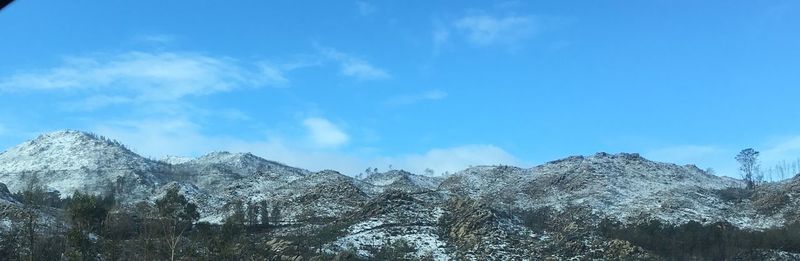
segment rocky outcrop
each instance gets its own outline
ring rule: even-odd
[[[0,202],[7,203],[16,203],[16,201],[9,190],[8,189],[6,185],[2,183],[0,183]]]

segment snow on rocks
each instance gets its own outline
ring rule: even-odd
[[[32,140],[23,143],[0,154],[0,182],[6,183],[11,191],[18,191],[22,189],[25,182],[35,176],[46,186],[50,189],[60,191],[62,196],[66,196],[77,190],[98,194],[109,188],[116,179],[128,175],[141,176],[148,183],[156,184],[160,182],[160,177],[167,169],[165,164],[144,158],[131,151],[118,142],[93,134],[76,131],[59,131],[42,135]]]

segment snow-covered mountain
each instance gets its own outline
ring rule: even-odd
[[[173,180],[192,183],[205,190],[220,191],[240,180],[259,175],[264,176],[278,176],[283,180],[290,181],[308,174],[309,171],[284,165],[276,162],[264,159],[249,153],[214,152],[204,156],[178,164],[172,166],[174,176]]]
[[[692,165],[681,166],[647,160],[637,154],[615,154],[599,153],[589,157],[577,156],[554,161],[528,169],[505,166],[471,168],[454,174],[442,182],[441,188],[456,194],[491,202],[498,208],[533,209],[547,206],[561,210],[568,206],[587,207],[597,214],[622,221],[635,220],[643,217],[655,218],[668,223],[680,224],[692,220],[708,223],[718,221],[727,221],[741,227],[764,228],[780,225],[784,221],[784,217],[759,215],[755,209],[724,200],[720,195],[722,189],[745,187],[741,181],[709,174]]]
[[[431,177],[413,174],[403,170],[392,170],[382,173],[372,173],[362,180],[365,182],[374,185],[386,190],[398,190],[410,192],[417,191],[436,190],[441,182],[441,178],[437,177]]]
[[[116,141],[92,134],[78,131],[58,131],[45,134],[0,153],[0,182],[5,183],[12,192],[22,190],[27,182],[34,178],[40,180],[48,189],[60,191],[65,196],[77,190],[95,193],[102,193],[112,188],[126,184],[125,192],[138,194],[145,193],[148,188],[162,184],[169,169],[167,164],[151,160],[138,155]]]
[[[168,164],[175,165],[185,163],[190,161],[194,159],[190,157],[189,157],[170,155],[160,158],[160,162],[161,161]]]
[[[525,218],[518,213],[528,213],[547,208],[563,215],[594,224],[604,218],[630,224],[656,220],[669,224],[681,224],[691,221],[707,224],[723,220],[743,229],[765,229],[800,220],[800,177],[777,183],[765,185],[745,196],[734,193],[745,185],[739,180],[711,175],[692,165],[682,166],[651,161],[636,154],[614,154],[600,153],[590,156],[574,156],[529,168],[509,166],[477,166],[443,177],[431,177],[398,170],[371,174],[360,180],[332,170],[314,172],[261,158],[249,153],[214,152],[194,159],[172,157],[157,161],[140,156],[113,140],[78,131],[60,131],[43,135],[0,153],[0,182],[8,185],[8,191],[0,184],[0,204],[20,205],[9,193],[20,191],[34,176],[50,190],[58,190],[63,197],[77,190],[98,194],[111,190],[128,203],[156,200],[173,187],[198,206],[202,221],[221,222],[231,213],[224,207],[231,202],[250,204],[263,202],[281,211],[277,224],[287,227],[274,233],[286,235],[302,231],[314,231],[326,226],[342,227],[325,246],[329,252],[353,248],[362,254],[388,240],[403,239],[418,248],[417,257],[483,259],[523,259],[532,254],[529,250],[561,244],[559,232],[536,231],[524,225]],[[582,251],[604,251],[620,244],[587,234],[580,241]],[[640,257],[648,256],[633,248],[625,248]],[[575,224],[565,223],[564,228],[572,228]]]

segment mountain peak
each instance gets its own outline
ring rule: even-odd
[[[60,170],[65,169],[75,169],[83,167],[101,166],[102,164],[122,160],[143,161],[142,157],[134,153],[117,141],[96,134],[71,130],[63,130],[43,134],[34,139],[16,146],[0,154],[0,163],[9,163],[1,165],[5,167],[21,167],[25,164],[30,164],[29,168],[13,168],[19,170],[27,169],[31,170],[52,169]]]
[[[161,158],[160,161],[166,163],[173,165],[176,165],[185,163],[190,161],[194,159],[190,157],[188,157],[171,155],[167,155],[167,156]]]
[[[41,140],[64,139],[73,139],[78,140],[78,139],[101,140],[110,140],[102,136],[92,133],[83,131],[66,129],[64,130],[59,130],[42,134],[33,140]]]
[[[101,187],[103,182],[112,181],[116,178],[131,172],[138,172],[152,173],[159,164],[142,157],[128,149],[117,141],[95,134],[71,130],[64,130],[42,134],[34,139],[15,146],[0,154],[0,177],[12,191],[17,191],[23,187],[23,177],[30,173],[36,174],[45,184],[65,194],[70,193],[76,189],[88,186]]]
[[[91,149],[94,147],[112,147],[132,153],[124,145],[117,141],[97,134],[74,130],[60,130],[57,131],[46,133],[40,135],[34,139],[21,144],[14,148],[29,147],[41,147],[60,149]]]
[[[244,160],[253,160],[260,161],[265,160],[248,152],[244,153],[237,152],[221,151],[215,151],[202,156],[195,160],[202,161],[210,161],[214,162],[221,161]]]

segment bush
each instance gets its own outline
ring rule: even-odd
[[[750,199],[753,194],[753,190],[743,188],[739,188],[731,187],[732,188],[727,188],[719,190],[717,192],[721,199],[726,200],[724,201],[734,202],[738,203],[746,199]]]
[[[543,207],[534,210],[524,211],[520,216],[524,225],[530,229],[535,232],[540,233],[550,228],[548,225],[550,224],[554,216],[554,210],[550,207]]]
[[[754,204],[759,214],[770,215],[774,214],[783,207],[787,205],[790,201],[790,197],[786,194],[780,193],[770,193],[772,194],[760,195],[755,197]]]
[[[400,239],[390,243],[388,240],[381,247],[376,249],[372,249],[370,252],[374,260],[416,260],[412,254],[416,252],[416,248],[408,241],[403,239]]]

